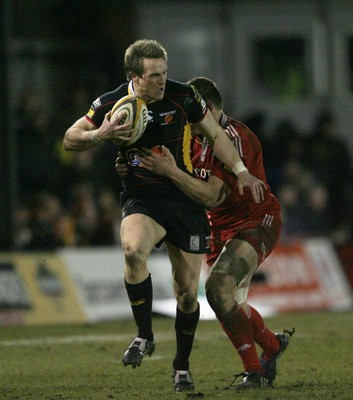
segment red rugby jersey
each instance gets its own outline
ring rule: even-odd
[[[231,172],[212,154],[213,150],[208,144],[206,138],[199,137],[195,137],[192,148],[193,152],[192,161],[194,168],[195,175],[199,178],[207,181],[210,175],[216,176],[226,183],[231,190],[230,194],[222,204],[213,210],[208,211],[210,221],[212,225],[225,229],[229,226],[238,225],[250,220],[260,220],[264,218],[274,216],[280,217],[281,208],[279,203],[275,196],[272,194],[268,185],[265,194],[264,202],[256,203],[253,199],[250,189],[244,187],[244,194],[240,196],[237,186],[237,177]],[[263,164],[263,156],[261,143],[257,137],[246,125],[222,114],[221,125],[238,150],[241,158],[247,168],[252,175],[257,177],[267,184],[267,181]]]

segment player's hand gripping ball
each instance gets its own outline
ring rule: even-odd
[[[116,145],[128,146],[134,143],[141,137],[145,130],[147,126],[148,112],[146,104],[142,99],[134,95],[127,95],[118,100],[113,107],[110,113],[110,119],[113,123],[122,111],[126,111],[126,116],[120,121],[120,125],[130,122],[132,123],[132,131],[130,135],[130,140],[126,141],[115,141]]]

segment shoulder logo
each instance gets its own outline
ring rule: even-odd
[[[204,113],[207,107],[206,103],[197,89],[193,86],[192,87],[194,91],[194,97],[200,104],[203,110]]]
[[[93,103],[93,105],[95,109],[101,106],[101,102],[100,98],[97,98]]]

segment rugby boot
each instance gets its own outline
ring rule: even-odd
[[[122,363],[126,366],[130,365],[134,368],[139,367],[145,355],[151,356],[155,350],[155,342],[140,338],[135,338],[133,342],[129,346],[125,352],[122,358]]]
[[[288,347],[290,339],[293,335],[295,331],[294,327],[292,331],[285,330],[281,333],[275,333],[276,338],[277,338],[280,344],[280,348],[274,356],[267,360],[265,360],[263,352],[260,356],[259,360],[262,366],[264,372],[267,377],[272,381],[276,380],[278,362],[280,358]]]
[[[177,392],[193,392],[194,390],[194,385],[193,380],[191,374],[188,370],[173,370],[173,374],[172,376],[174,384],[174,390]]]

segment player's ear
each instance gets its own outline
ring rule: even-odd
[[[136,82],[137,82],[138,78],[138,77],[135,73],[131,72],[130,73],[130,77],[131,81]]]
[[[213,107],[213,106],[212,102],[208,101],[207,100],[206,104],[209,110],[212,111]]]

